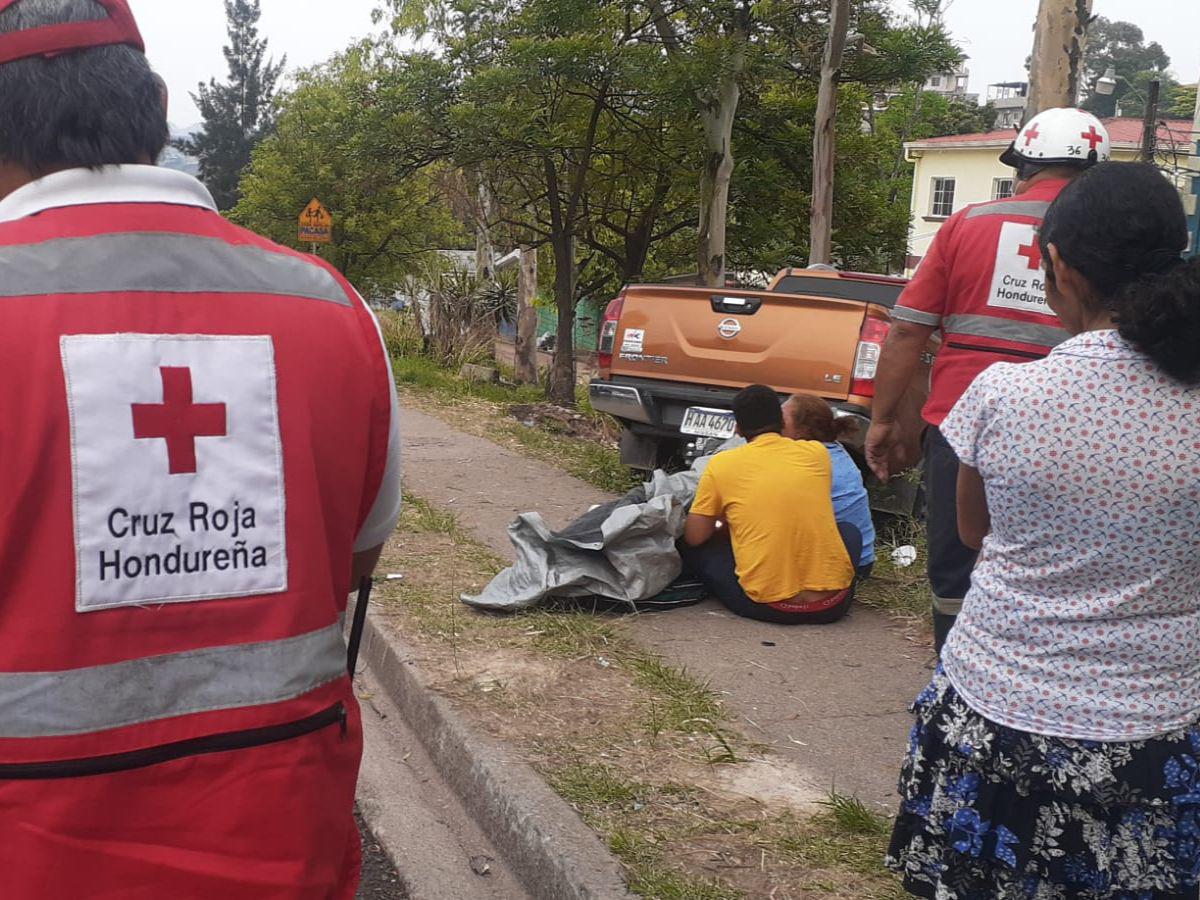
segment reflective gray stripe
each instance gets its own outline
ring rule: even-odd
[[[229,646],[139,659],[115,664],[57,672],[0,674],[0,738],[39,738],[78,735],[200,712],[260,706],[295,698],[346,675],[346,648],[340,623],[322,630],[278,641]]]
[[[936,314],[931,313],[896,305],[892,311],[892,317],[897,320],[922,325],[936,327],[942,323],[942,317]]]
[[[933,599],[933,608],[935,612],[943,614],[956,616],[960,614],[964,600],[961,598],[942,598],[935,595]]]
[[[230,244],[220,239],[173,233],[119,233],[52,240],[37,244],[0,246],[0,298],[60,294],[88,294],[126,292],[176,293],[228,293],[284,295],[351,305],[351,301],[336,279],[326,270],[296,257],[251,246]]]
[[[1043,219],[1051,204],[1043,201],[1021,201],[1000,201],[971,207],[967,213],[966,218],[971,219],[979,217],[997,215],[1029,217]]]
[[[945,334],[969,335],[1016,342],[1045,347],[1055,347],[1069,337],[1068,332],[1059,327],[1030,323],[984,315],[954,315],[945,318],[942,326]]]

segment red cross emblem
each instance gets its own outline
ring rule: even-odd
[[[1025,146],[1028,147],[1031,145],[1032,141],[1041,136],[1036,123],[1024,134]]]
[[[1085,140],[1089,142],[1091,151],[1095,151],[1098,145],[1103,143],[1104,137],[1096,131],[1095,126],[1090,126],[1088,132],[1081,133],[1081,137]]]
[[[132,404],[134,432],[136,439],[162,439],[166,441],[170,474],[193,474],[197,472],[196,439],[203,437],[223,437],[227,435],[226,405],[222,403],[195,404],[193,400],[193,387],[190,367],[160,367],[163,390],[163,404]]]
[[[1018,255],[1027,258],[1028,262],[1028,269],[1035,270],[1041,268],[1042,262],[1042,254],[1038,242],[1035,238],[1030,245],[1021,245],[1018,250]]]

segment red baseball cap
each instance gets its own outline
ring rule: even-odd
[[[43,26],[27,30],[0,34],[0,64],[38,56],[52,57],[58,54],[107,45],[129,45],[145,53],[144,42],[126,0],[96,0],[108,11],[108,17],[104,19]],[[0,0],[0,14],[17,3],[21,0]]]

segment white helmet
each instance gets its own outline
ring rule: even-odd
[[[1085,168],[1110,159],[1111,145],[1108,132],[1098,118],[1082,110],[1071,108],[1051,108],[1040,113],[1023,126],[1014,142],[1001,157],[1003,164],[1019,169],[1026,165],[1047,166],[1067,165]]]

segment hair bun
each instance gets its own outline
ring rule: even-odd
[[[1144,275],[1141,279],[1127,286],[1109,301],[1122,335],[1157,363],[1169,376],[1188,384],[1200,383],[1200,258],[1188,261],[1176,256],[1172,261],[1160,260],[1165,269]]]

